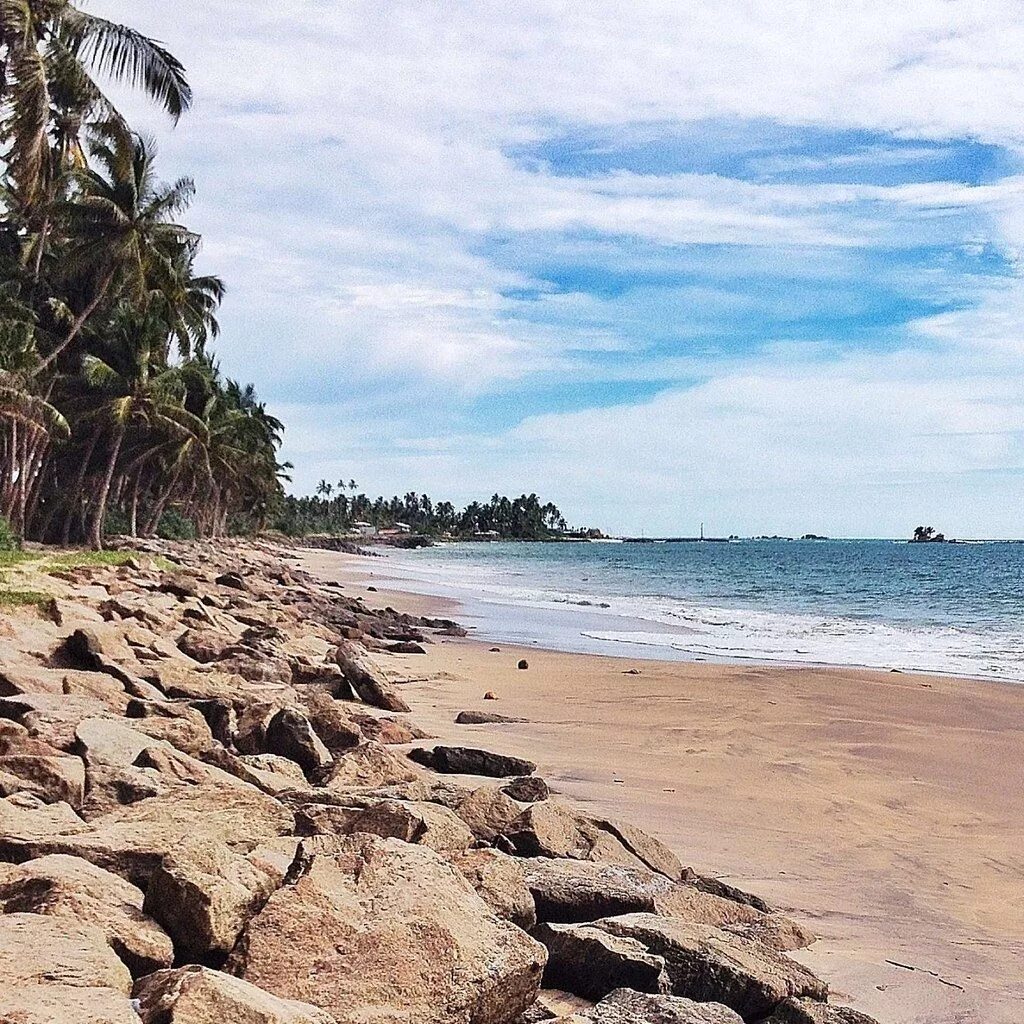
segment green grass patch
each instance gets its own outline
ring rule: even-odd
[[[15,550],[0,550],[0,568],[4,568],[16,566],[40,557],[37,553]]]
[[[17,608],[31,606],[45,608],[53,598],[49,595],[38,591],[24,590],[0,590],[0,608]]]
[[[85,566],[121,566],[134,559],[143,564],[151,563],[161,570],[169,570],[174,568],[173,563],[161,556],[154,557],[140,552],[129,550],[107,550],[101,551],[78,550],[66,552],[47,558],[47,565],[52,568],[71,568]]]

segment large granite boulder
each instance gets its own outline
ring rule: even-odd
[[[508,837],[519,855],[529,857],[565,858],[587,861],[598,861],[634,867],[649,868],[675,880],[681,877],[683,870],[678,858],[661,842],[638,829],[587,816],[560,801],[547,800],[529,806],[509,827]]]
[[[474,836],[461,819],[448,809],[438,804],[421,801],[382,800],[360,808],[324,807],[320,814],[318,805],[307,805],[300,814],[300,823],[307,822],[313,827],[309,830],[315,833],[331,832],[344,835],[362,833],[395,838],[427,847],[441,854],[453,854],[467,849],[474,841]]]
[[[702,1001],[721,1002],[749,1020],[759,1020],[769,1015],[785,998],[808,998],[824,1001],[827,997],[827,986],[806,968],[764,944],[733,935],[713,926],[649,914],[639,913],[601,919],[595,926],[611,934],[640,942],[651,953],[663,958],[669,983],[668,993]]]
[[[681,997],[643,993],[627,988],[614,990],[591,1009],[580,1015],[581,1024],[588,1022],[595,1024],[742,1024],[742,1017],[724,1005],[717,1003],[698,1002]]]
[[[309,720],[302,712],[292,708],[282,708],[270,720],[266,727],[265,742],[265,752],[287,758],[297,763],[307,775],[322,770],[332,762],[331,753],[315,731]]]
[[[106,941],[135,977],[170,965],[175,957],[170,937],[143,910],[143,894],[139,889],[119,877],[80,858],[62,855],[50,855],[19,865],[0,865],[0,910],[4,913],[33,913],[73,922],[93,925],[103,932]]]
[[[276,872],[225,845],[207,842],[200,836],[186,839],[169,851],[150,877],[145,898],[145,908],[173,937],[178,960],[222,963],[234,946],[245,924],[263,905],[282,880],[284,872]]]
[[[48,754],[14,754],[0,755],[0,796],[7,796],[17,792],[28,792],[36,795],[47,802],[63,802],[77,808],[81,806],[84,800],[86,775],[85,766],[81,758],[64,754],[55,750]]]
[[[597,926],[589,924],[539,924],[533,933],[548,949],[548,960],[544,976],[544,986],[564,989],[584,998],[598,1000],[620,986],[650,993],[664,993],[669,991],[664,958],[649,951],[642,942],[628,937],[615,935]]]
[[[360,835],[338,839],[320,836],[305,841],[287,880],[246,927],[227,969],[280,997],[311,1002],[331,1012],[340,1024],[428,1024],[503,1024],[516,1018],[535,998],[546,958],[543,947],[512,925],[497,918],[462,876],[431,850],[390,839]]]
[[[416,781],[422,775],[408,760],[394,753],[381,744],[366,741],[338,756],[323,777],[323,786],[338,791],[363,788],[380,788]]]
[[[533,897],[525,881],[520,861],[495,849],[483,848],[466,850],[450,858],[453,864],[471,884],[478,894],[498,916],[513,923],[527,931],[531,931],[537,922]]]
[[[94,926],[32,913],[0,914],[0,1020],[12,1024],[138,1024],[139,1020],[128,1000],[132,981],[129,971],[107,943],[104,932]]]
[[[839,1006],[808,999],[785,999],[764,1024],[878,1024],[874,1019],[852,1008]]]
[[[176,969],[159,971],[136,982],[133,992],[143,1024],[335,1024],[333,1017],[319,1008],[295,1001],[278,998],[239,978],[200,966],[192,965]]]
[[[652,913],[716,926],[737,934],[757,939],[781,951],[805,947],[814,939],[794,922],[780,915],[763,913],[748,904],[735,902],[671,880],[646,868],[574,860],[537,858],[525,862],[526,880],[535,901],[539,920],[566,923],[593,921],[599,918],[635,913]]]
[[[38,812],[22,813],[19,833],[5,835],[0,829],[0,856],[16,863],[55,852],[79,856],[144,888],[166,854],[187,839],[195,837],[211,845],[225,845],[243,854],[271,838],[292,832],[295,816],[277,801],[253,787],[232,779],[233,786],[218,782],[170,787],[160,795],[118,808],[86,824],[71,812],[72,820],[42,822]],[[48,805],[48,809],[62,808],[66,805]]]
[[[355,643],[344,641],[335,650],[334,659],[351,689],[366,703],[386,711],[395,712],[408,712],[410,709],[407,703],[397,694],[380,669],[371,659],[364,648]]]

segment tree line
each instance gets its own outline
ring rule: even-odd
[[[272,522],[276,528],[292,536],[315,534],[343,535],[356,532],[362,522],[378,530],[409,528],[410,532],[432,536],[470,537],[484,535],[520,540],[545,540],[570,533],[565,517],[553,503],[542,503],[535,493],[511,499],[495,493],[487,503],[473,502],[461,509],[446,501],[435,502],[427,495],[410,492],[401,497],[371,499],[359,491],[355,481],[339,481],[337,485],[321,480],[314,495],[300,497],[286,496]]]
[[[145,536],[173,528],[215,537],[238,525],[263,527],[282,494],[277,456],[283,428],[248,387],[222,377],[211,350],[225,284],[195,267],[201,238],[178,221],[194,197],[190,178],[164,184],[156,173],[154,144],[132,130],[95,80],[99,74],[142,90],[176,122],[191,107],[192,95],[183,66],[162,45],[131,28],[87,13],[71,0],[13,0],[0,4],[0,140],[3,159],[0,210],[0,516],[20,538],[101,546],[105,529]]]

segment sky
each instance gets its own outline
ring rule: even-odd
[[[534,491],[557,504],[571,522],[623,533],[737,535],[907,536],[920,523],[959,537],[1024,537],[1024,23],[1017,0],[808,0],[516,0],[262,0],[91,0],[87,8],[160,38],[187,66],[197,101],[176,127],[144,101],[118,95],[132,123],[158,139],[164,176],[193,175],[199,194],[187,222],[205,235],[202,266],[228,281],[217,351],[225,373],[252,383],[285,425],[295,491],[308,494],[319,480],[355,479],[369,494],[417,491],[456,502]]]

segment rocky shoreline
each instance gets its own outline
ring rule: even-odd
[[[551,1019],[586,1024],[645,1022],[699,1024],[871,1024],[865,1015],[829,1003],[826,983],[786,954],[813,942],[811,933],[752,895],[690,870],[662,843],[629,824],[589,814],[551,794],[531,762],[477,748],[435,745],[410,715],[392,657],[465,632],[453,621],[376,610],[294,567],[290,550],[275,544],[231,542],[214,545],[158,543],[118,564],[26,564],[47,600],[0,616],[0,977],[0,1021],[135,1024],[364,1024],[368,1022],[503,1024]]]

